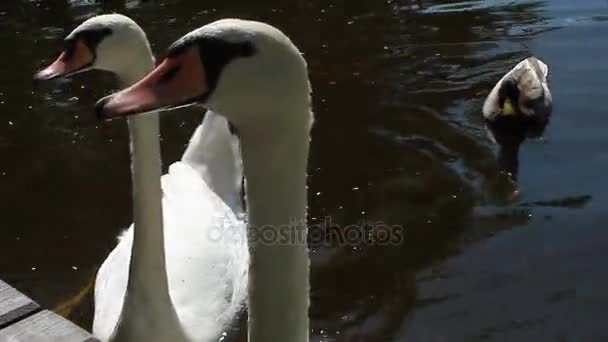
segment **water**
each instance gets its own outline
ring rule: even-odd
[[[607,206],[608,139],[604,100],[608,95],[607,32],[608,4],[605,0],[499,1],[301,1],[183,0],[151,1],[13,0],[0,3],[0,40],[3,44],[0,85],[0,211],[4,220],[0,242],[0,276],[49,308],[65,301],[85,286],[115,243],[117,234],[131,223],[128,142],[125,122],[97,123],[90,111],[95,100],[116,88],[111,76],[96,72],[51,85],[34,85],[31,75],[59,52],[62,37],[90,14],[117,11],[131,15],[147,31],[156,53],[162,55],[166,46],[182,34],[220,17],[243,17],[267,21],[287,32],[304,52],[310,67],[316,119],[312,140],[309,188],[311,225],[400,225],[401,238],[396,245],[312,243],[312,335],[314,341],[605,341],[608,336],[604,324],[608,314],[608,274],[603,263],[608,255]],[[550,65],[550,81],[555,102],[554,116],[544,141],[525,144],[520,157],[520,198],[513,204],[504,204],[510,185],[496,173],[494,151],[481,128],[480,110],[484,97],[504,72],[532,53]],[[197,110],[184,110],[181,115],[162,116],[164,165],[177,161],[202,114]],[[90,322],[90,308],[82,304],[71,318],[86,328]]]

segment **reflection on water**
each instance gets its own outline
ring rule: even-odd
[[[124,122],[97,123],[90,111],[95,100],[113,90],[114,83],[107,74],[82,75],[50,86],[32,85],[30,76],[60,50],[62,37],[88,15],[117,11],[130,15],[146,29],[156,53],[162,55],[166,46],[187,31],[221,17],[242,17],[268,21],[286,31],[301,47],[309,63],[314,92],[316,123],[313,133],[309,180],[311,224],[323,225],[329,216],[333,225],[346,226],[364,222],[379,222],[404,227],[403,242],[393,246],[312,244],[312,324],[314,341],[383,341],[586,340],[601,337],[606,310],[606,279],[601,262],[606,256],[606,197],[602,180],[608,167],[605,109],[598,100],[606,95],[605,35],[608,6],[604,1],[486,1],[392,0],[379,2],[274,0],[257,1],[181,0],[151,1],[17,0],[0,3],[0,38],[10,50],[0,61],[4,73],[0,83],[0,154],[3,158],[0,167],[0,210],[5,221],[0,244],[0,275],[47,306],[55,305],[84,287],[115,243],[116,234],[131,222],[128,140]],[[487,140],[481,121],[481,103],[496,81],[517,62],[533,54],[548,62],[555,105],[553,120],[544,142],[522,145],[518,203],[504,204],[514,185],[498,171],[494,145]],[[177,160],[202,114],[193,108],[187,114],[162,116],[164,165]],[[91,318],[84,305],[72,318],[85,327]]]

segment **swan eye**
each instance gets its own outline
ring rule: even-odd
[[[164,73],[159,81],[159,83],[167,83],[171,81],[177,74],[180,69],[181,66],[180,65],[176,65],[168,70],[165,74]]]
[[[90,50],[94,54],[100,42],[108,36],[112,34],[112,30],[109,28],[102,28],[100,29],[90,30],[86,30],[78,32],[73,36],[66,39],[66,51],[68,51],[68,48],[73,48],[77,40],[81,40]]]
[[[250,41],[236,42],[230,42],[219,38],[211,37],[205,37],[197,40],[201,62],[205,68],[207,81],[211,89],[215,88],[218,82],[224,67],[234,60],[241,58],[248,58],[254,56],[257,52],[255,47]]]
[[[64,42],[64,58],[67,60],[71,59],[74,54],[76,50],[76,39],[70,38],[72,39],[66,39]]]

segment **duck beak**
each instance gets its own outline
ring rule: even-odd
[[[178,55],[168,57],[154,70],[143,79],[134,85],[124,90],[99,100],[95,106],[96,113],[99,119],[109,119],[121,116],[127,116],[155,111],[172,109],[193,104],[200,101],[208,92],[205,69],[201,61],[198,49],[193,47]]]
[[[74,45],[73,50],[65,50],[52,64],[40,71],[35,75],[35,79],[40,80],[48,80],[60,77],[66,77],[85,70],[92,65],[94,59],[94,55],[86,45],[82,41],[78,40]]]
[[[511,100],[507,98],[508,99],[505,99],[502,109],[502,114],[508,116],[515,114],[515,110],[513,106],[513,104]]]

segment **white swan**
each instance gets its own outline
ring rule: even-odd
[[[226,116],[239,131],[246,184],[251,265],[249,276],[249,340],[255,342],[285,341],[294,342],[308,341],[309,263],[305,226],[307,201],[306,174],[311,126],[313,122],[308,75],[305,61],[298,50],[285,35],[275,28],[262,23],[232,19],[226,19],[209,24],[186,35],[174,43],[169,49],[168,57],[151,73],[132,87],[101,99],[96,105],[97,114],[102,118],[111,118],[198,103]]]
[[[160,180],[161,170],[158,115],[131,117],[128,122],[131,142],[134,212],[134,224],[120,238],[118,245],[105,260],[98,273],[95,286],[95,314],[93,326],[93,334],[104,341],[216,341],[243,307],[246,296],[248,257],[244,223],[236,217],[241,213],[239,190],[242,173],[237,143],[230,133],[226,119],[210,112],[196,131],[181,161],[170,166],[168,174],[162,176],[162,193]],[[137,24],[125,16],[114,14],[94,17],[77,27],[66,39],[66,50],[52,65],[38,73],[37,78],[46,79],[65,76],[91,69],[100,69],[114,72],[126,87],[140,79],[154,67],[154,59],[145,34]]]

